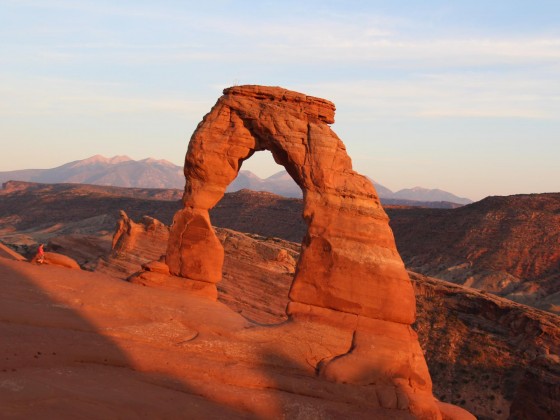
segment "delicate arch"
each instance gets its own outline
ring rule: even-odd
[[[228,185],[235,179],[242,163],[257,151],[269,150],[277,163],[283,166],[303,190],[304,208],[303,216],[308,226],[290,293],[291,306],[303,304],[407,324],[414,322],[415,300],[410,281],[398,252],[384,211],[373,186],[365,177],[353,171],[351,161],[342,142],[329,127],[334,121],[335,106],[331,102],[275,87],[239,86],[223,90],[224,94],[199,125],[191,138],[185,160],[184,170],[186,182],[182,209],[175,215],[168,246],[166,261],[172,274],[196,281],[211,283],[219,282],[222,274],[223,249],[211,226],[208,212],[223,196]]]

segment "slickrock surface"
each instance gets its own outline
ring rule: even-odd
[[[222,280],[218,285],[218,299],[247,318],[263,324],[274,324],[286,319],[287,296],[294,274],[297,259],[299,255],[299,245],[273,238],[266,238],[255,235],[246,235],[227,229],[216,228],[216,233],[224,248],[225,254]]]
[[[417,318],[414,328],[418,333],[420,343],[426,355],[429,368],[434,381],[434,393],[439,399],[464,407],[481,419],[525,418],[556,419],[560,414],[557,395],[560,382],[560,317],[469,288],[409,272],[417,297]],[[273,259],[278,247],[288,246],[285,250],[296,258],[297,245],[288,242],[247,235],[227,230],[217,229],[217,235],[222,241],[225,251],[224,278],[219,284],[219,299],[251,320],[264,323],[284,322],[290,284],[293,275],[281,274]],[[161,250],[165,249],[166,241],[163,237],[159,246]],[[223,240],[228,234],[233,236],[234,241]],[[142,249],[130,252],[141,255]],[[271,242],[274,247],[263,251]],[[134,265],[131,270],[139,269],[139,265]],[[120,257],[126,259],[126,253]]]
[[[317,366],[334,357],[347,353],[353,343],[352,330],[342,326],[311,322],[290,322],[264,327],[252,323],[222,304],[176,291],[144,287],[96,273],[51,266],[42,266],[0,258],[0,277],[2,284],[0,299],[0,353],[0,408],[3,416],[9,418],[112,418],[240,418],[333,419],[346,418],[411,419],[409,405],[415,403],[389,382],[376,386],[333,382],[318,373]]]
[[[0,257],[5,258],[6,258],[18,261],[26,261],[26,258],[13,250],[7,246],[0,242]]]
[[[82,234],[68,234],[50,237],[48,241],[48,250],[69,256],[77,262],[82,268],[89,269],[97,264],[98,258],[107,256],[111,249],[111,240],[112,236],[104,233],[100,236],[90,234],[86,235]]]
[[[343,328],[351,332],[351,344],[344,353],[330,355],[310,363],[319,376],[334,384],[367,387],[378,396],[383,407],[403,410],[416,417],[441,417],[441,410],[432,395],[431,379],[416,334],[409,325],[415,320],[415,300],[411,283],[398,253],[388,220],[371,182],[352,170],[352,165],[343,143],[329,127],[334,121],[334,105],[328,101],[275,87],[241,86],[227,89],[192,135],[186,156],[184,170],[186,182],[182,209],[174,215],[165,259],[169,272],[169,283],[176,285],[178,277],[184,278],[183,286],[212,299],[218,296],[210,288],[222,279],[224,250],[211,225],[209,212],[222,198],[228,185],[235,179],[243,161],[259,150],[269,150],[277,163],[283,165],[303,191],[304,201],[303,215],[307,227],[289,296],[287,329],[309,324]],[[151,271],[147,266],[145,271],[133,277],[130,281],[154,285],[164,284],[164,273]]]

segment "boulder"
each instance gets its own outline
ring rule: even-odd
[[[44,252],[44,260],[42,264],[49,265],[54,265],[68,268],[72,269],[76,269],[80,270],[81,269],[78,263],[72,258],[65,255],[53,252]],[[38,263],[36,256],[31,262]]]

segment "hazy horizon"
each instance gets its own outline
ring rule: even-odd
[[[476,200],[486,196],[559,191],[560,121],[560,28],[557,22],[560,5],[552,1],[523,2],[429,1],[420,3],[368,1],[249,2],[216,1],[207,3],[166,1],[156,3],[67,1],[0,1],[0,20],[2,64],[0,71],[0,135],[3,147],[0,157],[0,171],[36,168],[50,168],[98,154],[106,156],[126,155],[136,160],[151,157],[182,165],[190,135],[221,94],[223,88],[236,84],[258,84],[279,86],[332,100],[337,107],[333,129],[346,145],[355,169],[393,190],[417,186],[437,188]],[[260,152],[242,166],[263,178],[279,171],[270,157]]]

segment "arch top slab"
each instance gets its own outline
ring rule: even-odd
[[[308,305],[366,317],[408,324],[414,321],[415,299],[408,275],[397,251],[393,235],[372,183],[365,177],[355,172],[344,145],[328,124],[334,123],[335,106],[332,102],[277,87],[249,85],[228,88],[198,126],[191,138],[185,160],[184,170],[186,181],[182,210],[175,215],[167,252],[167,262],[172,274],[213,284],[221,279],[223,251],[212,230],[208,212],[222,197],[228,185],[235,179],[243,162],[256,151],[269,150],[277,163],[283,166],[302,189],[304,197],[304,218],[308,226],[290,294],[293,310]]]
[[[277,87],[273,87],[256,85],[246,85],[244,86],[236,86],[224,89],[224,96],[234,97],[237,96],[248,98],[252,98],[258,101],[275,103],[279,106],[285,105],[287,108],[293,106],[295,110],[306,115],[309,118],[318,120],[328,124],[334,124],[335,104],[330,101]]]

